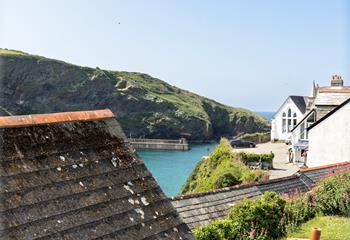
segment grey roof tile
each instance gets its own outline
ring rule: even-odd
[[[68,117],[64,113],[57,115],[53,118],[47,115],[51,122],[47,123],[21,125],[20,118],[16,117],[14,121],[18,121],[19,125],[13,126],[1,126],[2,122],[10,124],[9,117],[4,120],[0,119],[0,143],[1,147],[0,162],[0,202],[0,233],[1,239],[123,239],[193,239],[190,230],[182,221],[175,209],[171,204],[141,160],[134,154],[134,150],[125,141],[125,136],[115,118],[89,119],[59,122],[55,120]]]
[[[345,170],[350,170],[350,162],[345,163],[304,170],[302,170],[298,173],[292,176],[268,181],[263,183],[253,184],[248,185],[236,186],[229,188],[221,189],[209,192],[185,195],[176,197],[172,199],[173,206],[175,207],[184,221],[192,229],[209,223],[214,220],[224,218],[226,217],[231,207],[236,203],[241,201],[245,198],[256,198],[267,191],[273,191],[282,194],[292,195],[296,193],[305,192],[314,186],[320,180],[327,176],[333,175]]]
[[[307,98],[304,96],[290,96],[291,99],[302,113],[305,113],[306,109],[307,102]]]

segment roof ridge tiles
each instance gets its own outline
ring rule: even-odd
[[[290,176],[280,178],[272,179],[257,183],[250,183],[246,184],[236,185],[230,187],[222,188],[204,192],[194,193],[182,195],[171,197],[171,199],[172,201],[177,200],[189,199],[189,198],[206,196],[209,195],[214,194],[227,192],[233,190],[239,190],[251,187],[257,186],[261,186],[267,184],[284,181],[290,179],[295,179],[299,177],[295,175],[292,175]]]
[[[68,122],[85,121],[90,121],[106,119],[110,118],[114,118],[115,116],[111,110],[107,109],[102,110],[84,111],[64,112],[54,113],[40,114],[24,115],[12,116],[8,116],[0,117],[0,128],[25,127],[35,125],[40,125],[58,123]]]
[[[300,169],[300,172],[310,172],[312,171],[325,169],[333,167],[337,167],[349,165],[350,168],[350,162],[340,162],[342,163],[337,163],[326,165],[319,166],[315,167],[311,167],[303,169]]]
[[[350,89],[348,88],[344,89],[320,89],[319,92],[322,93],[349,93],[350,91]]]
[[[272,179],[257,183],[252,183],[237,185],[230,187],[222,188],[204,192],[194,193],[182,195],[171,197],[171,200],[180,200],[187,199],[195,197],[200,197],[209,195],[214,194],[227,192],[233,190],[239,190],[251,187],[264,185],[277,182],[282,182],[289,179],[295,179],[299,178],[299,173],[297,172],[296,174],[289,176],[280,178]],[[318,167],[313,167],[299,170],[300,173],[312,171],[334,167],[346,165],[350,165],[350,162],[341,162],[343,163],[338,163],[320,166]]]

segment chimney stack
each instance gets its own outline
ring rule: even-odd
[[[333,75],[332,78],[331,82],[331,86],[341,86],[341,88],[344,84],[343,80],[340,75]]]

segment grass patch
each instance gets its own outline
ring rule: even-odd
[[[199,96],[185,90],[180,89],[165,82],[142,73],[126,72],[116,72],[116,74],[119,78],[124,79],[129,82],[130,85],[136,86],[149,92],[156,98],[163,101],[169,102],[175,105],[184,115],[189,116],[194,116],[206,122],[209,122],[209,117],[203,108],[202,103],[203,98],[199,97]]]
[[[309,237],[312,227],[316,227],[321,229],[321,239],[334,240],[350,240],[350,218],[346,217],[330,216],[325,216],[321,217],[317,217],[303,224],[298,228],[294,232],[288,233],[288,237],[307,238]]]
[[[0,55],[20,55],[25,56],[23,55],[28,55],[28,54],[21,51],[13,50],[5,49],[1,49],[0,47]]]

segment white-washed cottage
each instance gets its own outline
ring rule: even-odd
[[[350,98],[344,102],[313,124],[308,130],[309,147],[307,161],[307,166],[313,167],[348,161],[350,162]]]
[[[309,135],[308,130],[318,121],[328,114],[333,110],[350,98],[350,86],[344,86],[344,82],[340,75],[333,75],[331,81],[331,86],[324,86],[320,87],[314,84],[310,95],[308,98],[306,110],[304,116],[292,130],[292,144],[294,155],[294,163],[303,163],[304,161],[302,154],[304,151],[308,149],[309,143]]]
[[[276,141],[280,140],[287,141],[291,139],[291,131],[304,116],[306,110],[307,102],[307,97],[303,96],[289,96],[284,102],[273,117],[271,121],[271,140]]]

